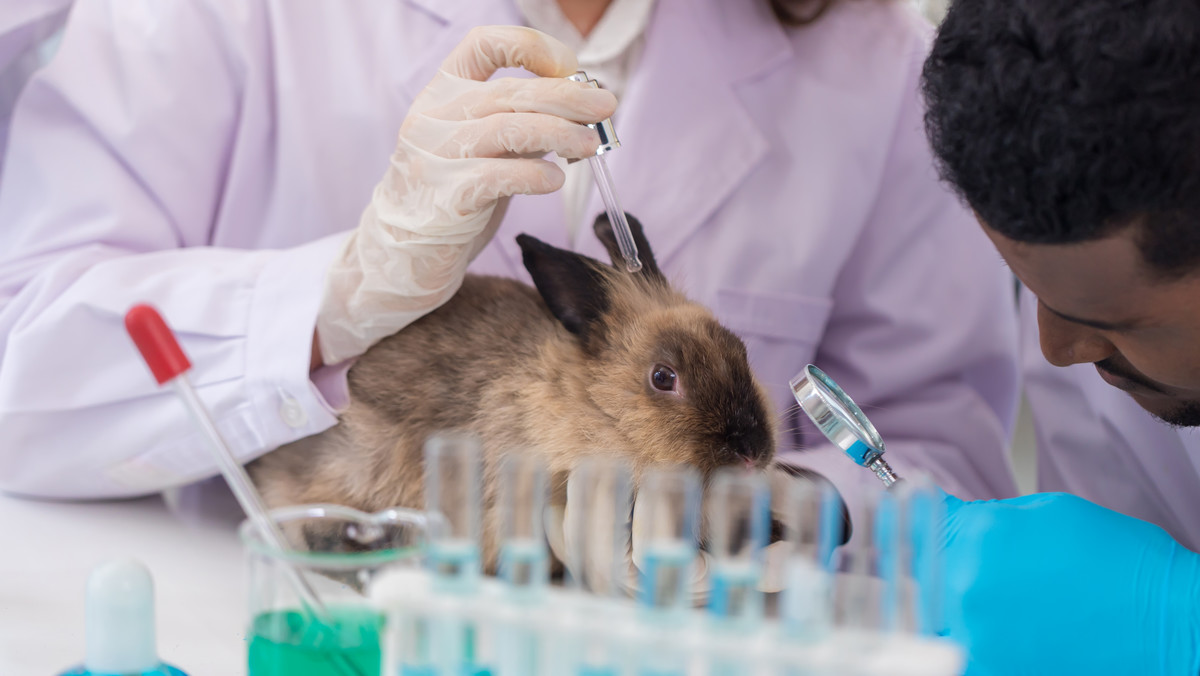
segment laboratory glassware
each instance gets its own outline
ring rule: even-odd
[[[425,443],[425,513],[430,516],[429,546],[429,563],[438,585],[447,591],[456,589],[464,593],[473,592],[478,585],[480,574],[481,493],[482,452],[480,439],[471,434],[450,431],[433,435]]]
[[[553,641],[544,641],[549,648],[550,666],[546,673],[580,676],[613,676],[627,671],[621,666],[630,656],[618,646],[629,643],[621,638],[622,631],[637,632],[624,600],[637,587],[629,557],[631,550],[630,522],[633,502],[633,479],[631,465],[617,458],[595,455],[582,460],[569,474],[566,487],[566,512],[563,525],[564,562],[568,572],[567,593],[552,622],[561,630]],[[613,628],[608,632],[595,632],[596,625]]]
[[[884,459],[884,442],[876,429],[859,407],[832,379],[817,367],[810,364],[790,381],[790,386],[797,401],[808,416],[823,434],[857,464],[871,470],[889,488],[900,479]]]
[[[724,468],[717,471],[712,478],[704,499],[710,561],[709,570],[710,579],[709,608],[723,630],[734,632],[751,631],[761,623],[763,610],[758,584],[763,572],[763,560],[769,536],[771,519],[769,490],[763,474],[739,468]]]
[[[797,642],[816,643],[825,639],[833,628],[833,571],[831,566],[835,544],[842,541],[842,502],[831,484],[797,476],[788,485],[783,500],[782,518],[784,522],[787,553],[785,566],[786,584],[781,594],[780,615],[782,630],[789,639]]]
[[[505,597],[501,607],[508,617],[500,629],[494,650],[496,654],[496,676],[527,676],[535,674],[547,646],[539,645],[537,632],[528,627],[520,617],[532,608],[543,603],[547,592],[549,561],[544,522],[547,491],[547,471],[541,459],[533,453],[508,455],[500,462],[497,503],[500,513],[499,575],[504,584]]]
[[[125,316],[126,329],[158,384],[170,384],[182,401],[192,420],[206,441],[229,487],[248,518],[260,530],[265,544],[282,553],[289,549],[289,542],[267,515],[266,507],[242,466],[238,462],[216,427],[202,401],[186,376],[191,364],[171,330],[156,309],[149,305],[139,304],[130,309]],[[299,599],[302,612],[316,632],[327,627],[328,616],[320,600],[299,573],[284,563],[281,569],[292,585]],[[347,659],[335,653],[329,656],[329,661],[337,667],[335,673],[341,676],[363,676],[361,672]]]
[[[608,152],[621,146],[610,118],[597,123],[586,125],[596,131],[600,137],[600,143],[595,154],[588,158],[589,166],[603,202],[627,271],[638,272],[642,266],[639,255],[626,215],[617,198],[613,179],[604,156]],[[584,83],[594,88],[599,88],[598,81],[589,78],[585,72],[581,71],[566,78],[572,81]]]
[[[249,602],[251,618],[248,634],[248,676],[339,676],[346,672],[335,660],[350,664],[359,674],[377,676],[381,669],[381,636],[384,615],[371,605],[366,594],[373,580],[385,571],[399,567],[421,566],[426,524],[425,515],[412,510],[392,509],[370,515],[344,506],[315,504],[281,508],[267,513],[275,527],[308,545],[281,551],[271,545],[254,522],[247,519],[238,530],[249,560]],[[304,602],[290,576],[299,575],[306,589],[322,600],[323,617],[316,628],[312,617],[303,611]]]

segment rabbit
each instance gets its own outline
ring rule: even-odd
[[[513,279],[468,274],[458,292],[446,304],[369,349],[349,370],[350,404],[334,427],[266,454],[247,467],[270,507],[302,503],[337,503],[370,512],[394,506],[423,508],[423,444],[430,435],[449,429],[465,430],[481,438],[484,458],[483,558],[486,570],[494,571],[498,551],[495,477],[499,463],[507,453],[540,453],[562,496],[566,473],[592,453],[628,460],[636,474],[653,463],[687,463],[705,474],[726,465],[765,469],[775,453],[776,423],[767,393],[751,371],[744,342],[718,322],[711,312],[674,289],[659,269],[639,222],[628,218],[644,266],[637,274],[619,270],[621,255],[608,217],[600,216],[593,229],[614,262],[613,266],[521,234],[517,239],[536,289]]]

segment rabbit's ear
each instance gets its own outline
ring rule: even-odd
[[[626,212],[626,216],[643,268],[638,272],[648,278],[666,282],[665,278],[658,267],[652,251],[645,237],[643,228],[638,220]],[[615,267],[624,270],[624,260],[621,254],[612,225],[606,213],[602,213],[597,218],[594,224],[594,232],[606,249]]]
[[[529,272],[539,293],[550,310],[567,330],[583,338],[587,338],[589,328],[593,327],[610,305],[602,270],[603,264],[587,257],[551,246],[529,235],[521,234],[516,239],[522,250],[524,265]]]

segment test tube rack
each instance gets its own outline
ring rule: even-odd
[[[605,553],[639,548],[637,532],[656,531],[668,547],[642,549],[640,588],[636,601],[616,592],[591,593],[581,577],[569,589],[546,584],[545,548],[539,543],[545,486],[544,470],[524,459],[517,468],[506,466],[499,501],[524,517],[502,519],[500,579],[478,574],[481,518],[479,448],[468,436],[435,437],[426,447],[426,516],[443,527],[431,531],[427,567],[386,571],[370,586],[370,599],[385,619],[383,654],[385,676],[955,676],[965,672],[965,655],[957,645],[933,635],[942,596],[915,591],[915,580],[939,582],[936,556],[914,556],[913,551],[937,552],[931,524],[939,524],[936,490],[915,485],[854,509],[855,537],[834,555],[834,539],[842,534],[841,503],[831,489],[806,480],[786,488],[791,523],[779,569],[783,583],[777,619],[764,617],[759,588],[763,576],[770,504],[766,483],[743,471],[721,470],[710,480],[707,494],[730,499],[700,501],[700,477],[687,468],[644,471],[635,503],[629,482],[621,483],[624,499],[602,502],[617,514],[647,515],[633,530],[600,528],[613,541]],[[697,553],[695,539],[704,509],[715,555],[707,565],[710,603],[707,609],[694,608],[684,589]],[[636,560],[626,563],[623,556],[612,570],[620,578]],[[672,552],[658,568],[647,551]],[[505,550],[520,564],[504,573]]]
[[[733,630],[701,609],[690,612],[681,620],[667,622],[630,601],[595,597],[573,589],[549,588],[538,601],[514,601],[502,581],[485,578],[471,596],[436,593],[429,571],[406,568],[383,575],[372,590],[372,601],[386,617],[383,673],[392,676],[494,675],[498,676],[961,676],[966,665],[961,649],[945,640],[904,633],[834,628],[820,636],[795,636],[780,621],[766,620],[751,633]]]

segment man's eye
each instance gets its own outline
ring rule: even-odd
[[[657,390],[668,392],[675,390],[678,377],[674,370],[667,366],[657,363],[651,373],[651,383]]]

